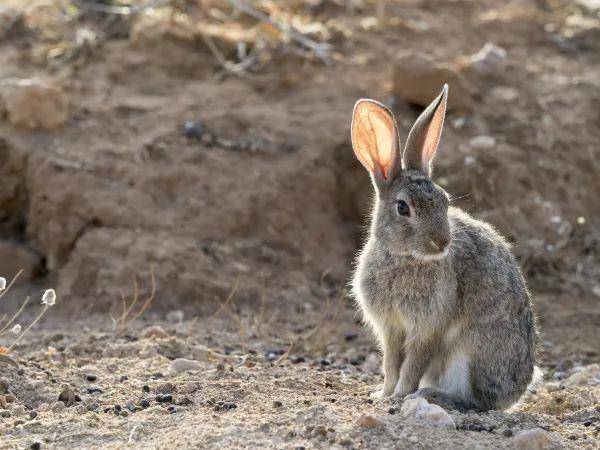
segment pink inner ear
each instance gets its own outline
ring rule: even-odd
[[[396,144],[395,127],[393,119],[385,108],[373,102],[367,101],[361,101],[356,105],[352,124],[352,140],[355,153],[360,162],[372,173],[377,169],[381,174],[386,180],[389,176],[393,162],[394,150]]]
[[[439,143],[445,116],[445,104],[441,104],[437,109],[433,117],[426,130],[422,154],[422,166],[425,170],[429,170],[431,162],[435,155]]]

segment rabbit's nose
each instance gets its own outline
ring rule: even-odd
[[[432,246],[436,248],[440,251],[444,251],[449,244],[450,242],[450,238],[449,236],[441,235],[442,236],[438,236],[432,237],[430,242]]]

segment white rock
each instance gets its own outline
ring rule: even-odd
[[[506,57],[506,50],[503,48],[491,43],[486,43],[479,52],[471,56],[471,67],[477,72],[485,74],[496,72],[503,69]]]
[[[184,318],[184,314],[182,310],[174,310],[169,312],[166,316],[166,320],[171,323],[178,323],[182,322]]]
[[[496,140],[494,137],[486,135],[480,135],[474,137],[470,139],[469,144],[472,149],[477,150],[490,150],[496,146]]]
[[[503,86],[498,86],[491,89],[490,93],[492,97],[501,101],[506,102],[512,102],[518,99],[519,95],[519,91],[515,88]]]
[[[519,433],[512,439],[512,441],[515,447],[520,450],[542,450],[548,448],[550,441],[550,434],[541,428],[534,428],[536,429],[526,430]]]
[[[401,412],[404,417],[411,417],[422,420],[435,427],[452,429],[456,428],[455,422],[452,418],[444,409],[437,405],[431,404],[425,399],[420,397],[410,399],[406,399],[401,408]]]
[[[591,365],[577,367],[573,369],[571,374],[564,380],[563,384],[568,387],[581,386],[600,386],[600,364],[596,363]]]
[[[200,370],[201,366],[199,362],[194,360],[191,360],[183,358],[177,358],[171,362],[170,367],[170,371],[176,373],[188,371]]]

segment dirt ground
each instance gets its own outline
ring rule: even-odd
[[[519,432],[540,427],[549,433],[548,448],[600,448],[600,158],[600,11],[591,1],[389,0],[381,23],[375,18],[376,2],[339,0],[252,2],[277,23],[293,23],[303,36],[326,44],[327,61],[270,26],[222,1],[172,1],[168,6],[137,9],[143,2],[7,0],[0,7],[0,273],[10,280],[20,268],[25,271],[0,303],[0,317],[11,317],[28,294],[33,298],[18,321],[25,327],[39,311],[38,300],[45,288],[56,288],[57,303],[9,354],[16,366],[0,359],[0,447],[87,448],[259,447],[278,448],[512,448]],[[429,68],[450,70],[450,108],[434,175],[465,210],[494,224],[512,242],[532,292],[542,338],[540,361],[545,380],[509,412],[451,413],[457,429],[443,429],[402,415],[398,401],[372,402],[368,396],[380,384],[379,353],[346,292],[353,258],[363,238],[372,192],[367,176],[351,152],[348,123],[354,101],[367,96],[392,105],[403,140],[422,107],[413,95],[426,82],[416,77],[415,85],[395,82],[424,58]],[[26,105],[14,110],[15,79],[40,79],[49,111]],[[478,70],[471,59],[488,41],[507,50],[501,64]],[[197,361],[193,370],[178,372],[171,369],[177,357]],[[0,331],[0,345],[9,347],[15,337]],[[365,427],[364,414],[376,420]],[[136,317],[147,298],[150,306]]]

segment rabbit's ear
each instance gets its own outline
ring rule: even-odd
[[[352,145],[356,156],[370,173],[377,184],[381,186],[390,183],[398,173],[401,167],[399,152],[399,143],[397,129],[392,112],[383,105],[373,100],[361,99],[356,103],[354,108],[351,129]]]
[[[448,90],[448,85],[445,84],[440,94],[423,112],[416,121],[411,130],[408,137],[402,160],[402,165],[404,169],[415,169],[420,171],[429,177],[431,174],[431,162],[433,159],[440,140],[446,109]]]

